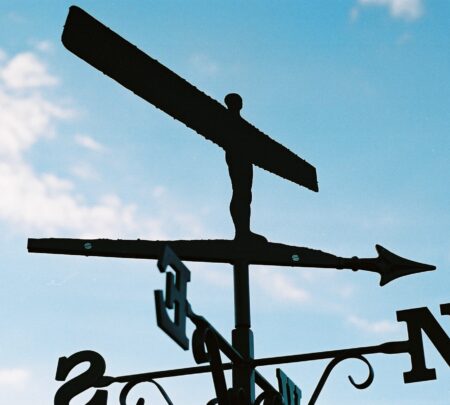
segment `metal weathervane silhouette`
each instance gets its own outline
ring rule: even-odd
[[[158,259],[159,272],[166,273],[166,291],[155,290],[157,325],[185,350],[189,350],[190,342],[186,334],[186,323],[188,318],[195,326],[191,344],[194,358],[198,366],[115,377],[104,376],[106,366],[103,357],[94,351],[83,351],[59,359],[56,380],[65,382],[55,394],[54,405],[66,405],[76,396],[92,387],[96,390],[88,405],[107,405],[108,392],[105,388],[114,383],[125,384],[120,394],[120,405],[126,405],[129,392],[138,384],[148,382],[154,383],[167,403],[173,404],[157,379],[200,373],[211,373],[216,395],[207,405],[299,405],[303,393],[285,373],[277,368],[278,388],[273,387],[256,368],[261,366],[326,359],[330,361],[308,403],[314,405],[329,375],[338,362],[352,358],[359,359],[368,366],[369,374],[365,382],[358,384],[349,376],[350,381],[356,388],[363,389],[370,385],[374,376],[373,369],[365,355],[377,353],[393,354],[408,353],[411,359],[411,370],[403,374],[405,383],[436,379],[436,371],[426,366],[422,337],[424,331],[450,367],[450,339],[431,312],[426,307],[397,311],[397,320],[407,323],[408,339],[364,347],[255,359],[251,326],[249,287],[249,265],[261,265],[362,270],[379,273],[381,287],[399,277],[434,270],[435,266],[419,263],[401,257],[376,244],[378,256],[374,258],[345,258],[313,249],[270,242],[263,236],[253,233],[250,228],[253,164],[312,191],[318,191],[315,168],[240,117],[243,99],[237,94],[229,94],[224,99],[226,107],[203,93],[154,59],[144,53],[78,7],[71,6],[61,40],[67,49],[126,88],[224,149],[233,191],[230,210],[235,229],[234,240],[185,240],[163,241],[97,239],[91,240],[49,238],[28,240],[29,252],[75,255],[146,259]],[[187,287],[190,280],[190,271],[181,261],[228,263],[233,265],[235,326],[231,344],[204,318],[195,313],[187,298]],[[66,381],[73,367],[85,362],[89,363],[88,369],[76,377]],[[224,371],[232,369],[232,387],[227,386]],[[450,315],[450,304],[442,304],[441,315]],[[263,391],[256,396],[255,385]],[[221,353],[230,361],[222,362]],[[141,398],[136,404],[143,405],[145,401]]]

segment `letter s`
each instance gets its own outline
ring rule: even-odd
[[[90,367],[85,371],[79,375],[73,378],[60,387],[56,393],[54,399],[54,405],[68,405],[74,397],[90,388],[94,387],[99,378],[103,377],[106,367],[105,361],[101,355],[93,351],[82,351],[74,354],[69,357],[60,357],[58,363],[55,380],[60,381],[65,381],[71,370],[79,364],[86,362],[90,362]],[[107,405],[108,392],[104,390],[97,390],[92,398],[84,405]]]

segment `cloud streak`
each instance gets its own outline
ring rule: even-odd
[[[43,236],[102,237],[134,237],[163,238],[167,236],[166,229],[203,229],[197,219],[180,211],[171,213],[169,224],[150,217],[138,218],[138,206],[125,203],[116,194],[100,195],[95,204],[88,204],[71,180],[62,178],[55,173],[40,173],[27,161],[25,153],[42,139],[57,136],[57,124],[72,117],[75,112],[49,99],[44,92],[45,88],[60,83],[58,79],[49,73],[44,63],[32,52],[24,52],[4,61],[0,68],[0,185],[3,194],[0,200],[0,220],[12,227],[15,231],[36,232]],[[78,135],[75,139],[81,146],[94,151],[102,151],[104,147],[87,135]]]
[[[12,89],[26,89],[58,85],[58,79],[50,74],[48,72],[44,64],[31,52],[24,52],[18,54],[7,62],[9,63],[1,69],[0,76],[5,86]]]
[[[207,55],[198,53],[198,54],[192,54],[189,60],[191,65],[199,72],[206,75],[210,76],[214,76],[219,72],[219,68],[218,64],[214,61]]]
[[[386,320],[377,321],[373,322],[369,321],[368,320],[355,315],[350,315],[352,316],[348,316],[347,321],[350,324],[355,326],[362,331],[366,333],[380,335],[385,334],[389,334],[397,332],[401,329],[398,323],[393,322]]]
[[[4,386],[15,387],[22,385],[28,381],[30,377],[30,373],[28,370],[20,368],[11,368],[9,369],[0,369],[0,386]]]
[[[411,21],[419,19],[424,14],[424,6],[422,0],[358,0],[356,5],[351,9],[350,14],[351,21],[357,19],[362,8],[373,7],[383,7],[388,9],[389,15],[393,18]]]
[[[262,268],[255,271],[255,279],[259,288],[272,298],[283,303],[303,304],[310,301],[311,297],[308,291],[302,288],[298,287],[296,282],[291,278],[283,274]]]
[[[91,137],[84,135],[79,134],[75,136],[75,142],[79,145],[87,149],[92,151],[99,152],[103,151],[105,149],[103,145],[98,142]]]

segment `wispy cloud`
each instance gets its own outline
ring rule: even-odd
[[[68,118],[72,115],[71,111],[56,104],[46,99],[40,94],[35,92],[27,94],[9,92],[5,85],[5,81],[1,81],[3,71],[0,69],[0,157],[4,160],[17,160],[22,158],[23,153],[27,150],[41,138],[52,136],[54,133],[53,121]]]
[[[0,70],[0,187],[2,194],[0,201],[0,220],[11,226],[17,231],[31,231],[50,236],[97,237],[135,237],[164,238],[170,229],[183,230],[202,229],[197,218],[180,210],[166,215],[162,218],[138,217],[138,207],[134,204],[125,203],[118,195],[112,194],[98,196],[96,203],[87,203],[85,198],[70,179],[65,179],[54,173],[40,173],[27,161],[25,152],[43,138],[57,135],[58,122],[72,118],[75,112],[60,105],[45,95],[45,87],[59,83],[58,79],[50,74],[46,67],[34,53],[26,52],[14,56],[5,62]],[[88,136],[79,135],[76,139],[82,146],[95,151],[102,150],[103,146]],[[32,67],[26,66],[26,62],[32,63]],[[78,169],[78,175],[82,174]]]
[[[400,325],[396,322],[386,320],[376,321],[370,321],[355,315],[351,315],[347,317],[347,322],[365,332],[371,334],[388,334],[398,332],[400,329]]]
[[[29,380],[31,374],[28,370],[21,368],[13,368],[7,369],[3,368],[5,369],[0,369],[0,385],[5,386],[16,387],[22,385]]]
[[[98,142],[91,137],[86,135],[78,134],[75,137],[75,142],[79,145],[83,147],[92,151],[100,152],[104,150],[105,149],[103,145]]]
[[[78,162],[80,163],[75,164],[70,167],[70,172],[75,176],[81,179],[86,180],[98,180],[100,176],[99,175],[97,171],[92,166],[87,163],[83,162]]]
[[[208,56],[204,54],[199,53],[197,54],[191,55],[190,60],[191,65],[198,71],[203,74],[213,76],[217,74],[219,70],[219,65]]]
[[[25,89],[42,87],[55,85],[59,82],[57,78],[48,73],[46,66],[31,52],[24,52],[18,54],[8,61],[6,65],[0,70],[0,76],[5,86],[12,89]]]
[[[27,20],[24,16],[14,11],[10,11],[12,12],[8,12],[6,16],[10,21],[16,24],[22,24],[26,22]]]
[[[52,42],[48,40],[42,40],[34,43],[34,45],[35,49],[41,52],[47,53],[53,51],[54,48]]]
[[[218,268],[208,263],[196,263],[194,272],[195,272],[195,280],[201,280],[205,282],[210,285],[217,286],[229,290],[233,285],[232,272],[226,271],[222,268]]]
[[[412,41],[412,35],[409,33],[404,33],[397,38],[396,43],[397,45],[401,46],[406,44]]]
[[[357,20],[359,16],[359,8],[356,6],[355,6],[350,9],[350,11],[349,16],[351,21],[353,22]]]
[[[369,7],[382,7],[387,8],[391,17],[411,21],[419,19],[424,14],[424,6],[422,0],[357,0],[357,4],[350,10],[350,17],[352,21],[356,20],[359,16],[361,8]]]
[[[295,280],[283,274],[266,269],[260,268],[255,273],[255,279],[259,288],[272,298],[280,302],[287,303],[303,304],[309,301],[311,297],[308,291],[298,286]]]
[[[132,204],[124,204],[119,197],[112,195],[100,197],[96,204],[88,204],[83,201],[83,197],[77,193],[72,182],[60,178],[52,174],[37,174],[30,166],[23,162],[1,162],[0,167],[0,187],[4,193],[0,203],[0,219],[25,231],[39,232],[48,235],[64,233],[73,233],[80,236],[93,237],[118,237],[131,234],[140,235],[145,227],[148,233],[161,235],[161,224],[157,221],[146,221],[140,222],[137,217],[137,207]]]

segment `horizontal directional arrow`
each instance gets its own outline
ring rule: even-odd
[[[421,263],[409,260],[394,254],[380,245],[376,245],[376,249],[379,255],[377,259],[356,259],[358,263],[359,268],[373,271],[380,273],[381,277],[380,284],[382,286],[395,279],[406,275],[435,270],[436,266]],[[366,262],[367,268],[363,262]],[[373,266],[372,270],[369,267]]]
[[[241,242],[233,240],[185,240],[165,241],[89,239],[75,239],[49,238],[45,239],[28,239],[28,252],[41,253],[111,257],[143,259],[158,259],[162,254],[165,246],[169,245],[181,260],[201,262],[232,263],[244,261],[248,264],[299,267],[349,269],[354,271],[363,270],[379,273],[381,277],[380,284],[382,286],[395,279],[410,274],[434,270],[435,266],[415,262],[396,255],[381,246],[375,245],[379,256],[375,258],[343,258],[318,250],[270,242],[259,241],[250,243]]]

